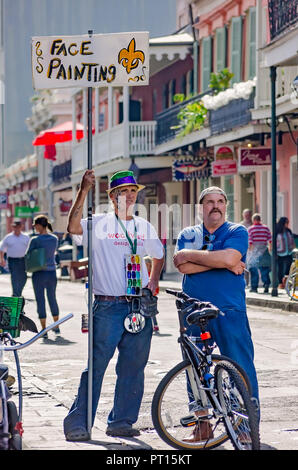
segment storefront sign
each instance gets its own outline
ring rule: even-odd
[[[149,32],[133,32],[129,33],[101,34],[76,36],[67,36],[33,37],[31,47],[33,83],[34,89],[46,89],[68,87],[99,87],[106,86],[149,85]]]
[[[250,172],[258,170],[269,169],[271,165],[271,148],[260,147],[260,148],[253,147],[251,148],[239,148],[239,172]]]
[[[207,178],[211,175],[211,166],[210,161],[207,157],[199,160],[185,159],[179,160],[175,160],[172,167],[173,177],[173,181],[188,181],[196,179]]]
[[[221,160],[233,160],[234,158],[234,146],[229,146],[215,146],[214,149],[214,160],[218,161]]]
[[[40,210],[38,206],[37,206],[32,209],[30,207],[26,206],[19,206],[15,207],[15,217],[18,218],[27,218],[34,217],[34,213],[39,212]]]
[[[6,193],[0,193],[0,209],[7,209],[8,205],[8,197]]]
[[[212,175],[213,177],[229,175],[237,174],[237,162],[234,160],[221,160],[213,162],[212,163]]]

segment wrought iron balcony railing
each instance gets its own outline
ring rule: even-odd
[[[52,171],[52,175],[53,183],[57,184],[63,181],[67,181],[70,180],[71,176],[71,171],[72,164],[71,160],[69,160],[61,164],[54,166]]]
[[[216,110],[210,110],[209,115],[209,123],[211,130],[211,135],[217,134],[230,131],[235,128],[246,125],[251,121],[251,110],[254,106],[254,93],[252,93],[249,99],[236,99],[231,101],[227,104]]]
[[[210,91],[197,95],[189,99],[175,105],[156,115],[156,120],[157,124],[156,129],[156,145],[162,144],[170,140],[175,138],[179,133],[181,129],[174,129],[174,127],[179,125],[180,123],[177,117],[181,109],[182,109],[189,104],[198,101],[205,95],[211,93],[211,89]]]
[[[271,41],[277,37],[282,33],[283,33],[293,25],[298,22],[298,0],[268,0],[269,19],[270,31],[270,35]]]

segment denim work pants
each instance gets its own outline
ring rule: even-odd
[[[146,323],[144,329],[136,334],[129,333],[124,327],[124,319],[131,311],[131,303],[124,300],[105,301],[95,300],[93,307],[93,381],[92,404],[92,425],[94,421],[100,395],[103,378],[107,367],[118,347],[118,358],[116,366],[116,373],[117,377],[114,398],[114,405],[108,416],[108,425],[115,428],[124,427],[130,428],[137,420],[144,390],[144,370],[148,360],[152,335],[152,322],[150,318],[146,318]],[[88,373],[88,366],[82,373],[77,397],[64,421],[64,430],[65,434],[78,428],[87,428]]]
[[[59,316],[59,310],[56,298],[56,292],[57,280],[56,271],[39,271],[32,274],[32,281],[36,299],[37,303],[37,310],[39,319],[46,318],[45,293],[46,291],[49,304],[51,312],[53,317]]]
[[[11,275],[11,279],[12,287],[13,292],[12,295],[18,297],[22,296],[22,292],[27,280],[27,274],[25,268],[25,258],[13,258],[9,257],[8,260],[8,264]]]
[[[255,290],[258,286],[259,282],[259,274],[258,270],[260,270],[261,277],[264,287],[269,287],[270,283],[270,275],[269,277],[270,268],[268,267],[260,267],[258,268],[254,267],[249,269],[251,277],[251,288]]]
[[[251,383],[252,389],[252,395],[259,403],[259,396],[257,376],[254,364],[254,349],[251,337],[251,332],[246,312],[244,311],[233,309],[221,309],[225,315],[211,320],[208,325],[207,329],[210,331],[212,339],[217,345],[221,354],[226,356],[237,362],[246,372]],[[199,327],[195,326],[191,326],[188,330],[195,336],[199,336],[200,332]]]

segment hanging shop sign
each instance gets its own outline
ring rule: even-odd
[[[0,193],[0,209],[7,209],[8,207],[8,197],[6,193]]]
[[[239,148],[238,153],[238,166],[239,172],[251,172],[259,170],[270,169],[271,165],[271,148],[261,147],[252,147],[250,148]]]
[[[237,174],[237,161],[235,160],[222,160],[218,161],[212,162],[212,176],[215,177],[221,176],[232,175]]]
[[[172,175],[173,181],[189,181],[197,179],[208,178],[211,174],[211,166],[210,161],[207,157],[199,160],[187,159],[174,160],[172,167]]]
[[[229,146],[215,146],[214,149],[214,160],[218,161],[225,160],[233,160],[234,158],[234,146]]]
[[[51,36],[33,37],[31,45],[33,83],[34,89],[46,89],[68,87],[97,87],[133,85],[149,85],[149,32],[132,32],[126,33],[100,34],[76,36]]]

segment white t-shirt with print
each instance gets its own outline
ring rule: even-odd
[[[92,215],[92,258],[93,280],[93,292],[98,295],[121,296],[126,295],[125,282],[125,255],[132,253],[131,247],[121,226],[113,213]],[[134,219],[128,220],[121,220],[129,235],[132,241],[134,240],[134,223],[136,224],[137,234],[137,253],[143,257],[147,255],[159,259],[163,258],[164,252],[162,244],[158,237],[154,228],[148,221],[135,215]],[[83,229],[82,244],[86,246],[88,242],[87,219],[81,219],[81,225]],[[149,278],[145,262],[143,258],[142,265],[142,287],[147,286]]]

